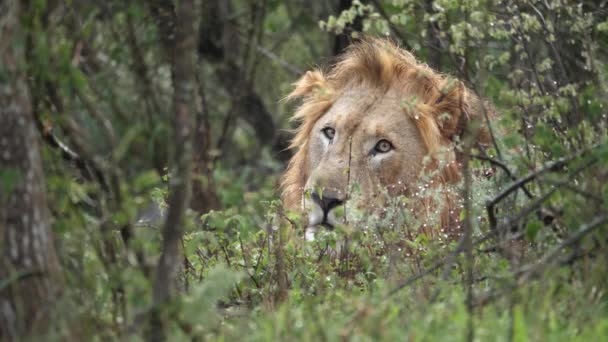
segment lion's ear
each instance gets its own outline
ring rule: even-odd
[[[295,88],[285,99],[289,101],[298,98],[303,98],[302,103],[298,107],[291,120],[297,122],[297,127],[295,130],[295,135],[289,147],[289,148],[297,150],[288,165],[287,170],[284,174],[281,183],[283,204],[288,208],[297,208],[301,202],[304,187],[308,176],[306,175],[307,165],[308,138],[315,123],[328,109],[332,103],[330,86],[320,70],[309,71],[294,84]]]
[[[494,107],[487,101],[480,98],[470,90],[464,87],[464,109],[463,118],[465,122],[460,124],[461,135],[468,124],[471,120],[477,120],[479,129],[477,136],[477,142],[482,145],[486,145],[490,144],[492,140],[488,125],[488,121],[496,115]]]
[[[436,99],[435,108],[437,123],[443,136],[453,141],[456,137],[460,137],[464,134],[468,124],[475,120],[479,123],[479,130],[477,136],[477,140],[480,144],[485,145],[491,143],[491,137],[487,125],[487,118],[491,118],[495,116],[495,110],[488,102],[481,99],[472,91],[465,87],[463,83],[459,81],[455,82],[448,80],[442,91],[442,94]]]
[[[330,91],[328,84],[323,74],[320,70],[315,70],[313,71],[309,71],[296,82],[294,84],[295,88],[286,98],[286,100],[292,100],[296,98],[305,97],[315,97],[313,96],[328,94]]]

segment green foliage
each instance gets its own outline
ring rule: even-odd
[[[408,209],[416,203],[414,198],[385,196],[381,214],[369,215],[349,208],[337,210],[345,222],[332,231],[321,230],[313,242],[305,241],[300,214],[283,211],[275,188],[284,165],[245,117],[234,117],[238,102],[220,80],[234,64],[204,57],[198,73],[211,135],[205,167],[213,171],[193,176],[208,188],[215,187],[219,208],[200,215],[190,211],[182,246],[181,293],[168,305],[169,336],[176,340],[464,340],[472,319],[476,340],[596,340],[608,334],[606,223],[573,243],[567,243],[582,227],[605,214],[608,195],[607,88],[608,23],[605,9],[587,1],[578,4],[550,1],[437,0],[433,1],[389,0],[383,1],[353,1],[351,9],[332,14],[319,4],[309,6],[297,1],[266,1],[265,12],[245,1],[233,1],[232,24],[240,28],[232,43],[243,51],[234,62],[244,68],[248,65],[246,82],[258,93],[279,127],[287,128],[292,107],[279,100],[291,89],[294,68],[303,70],[329,56],[335,34],[390,36],[424,61],[462,81],[494,105],[499,113],[490,123],[496,140],[489,148],[472,150],[474,155],[499,161],[508,171],[483,159],[470,159],[474,177],[470,212],[459,217],[471,219],[474,309],[467,307],[467,260],[459,240],[437,229],[437,221],[421,222]],[[28,65],[34,107],[55,134],[90,162],[87,176],[52,146],[45,146],[43,155],[53,230],[66,280],[65,295],[57,309],[57,340],[74,328],[79,335],[103,340],[144,339],[147,315],[157,309],[152,300],[154,273],[162,247],[162,224],[139,227],[136,220],[152,203],[165,210],[171,176],[166,167],[172,130],[168,115],[172,94],[170,71],[159,43],[160,33],[144,2],[109,1],[107,6],[85,1],[68,10],[47,8],[47,1],[34,1],[24,21],[30,34]],[[520,189],[503,198],[494,209],[497,227],[490,227],[487,203],[518,180],[538,172],[524,187],[533,197]],[[0,170],[0,195],[11,192],[22,176],[5,169]],[[128,34],[130,27],[141,51],[137,55]],[[546,166],[563,157],[564,165],[542,171]],[[420,195],[439,198],[431,189],[420,188]],[[403,106],[415,107],[416,97],[403,99]],[[264,58],[256,44],[279,58]],[[557,248],[558,254],[543,263],[539,261]],[[105,176],[105,185],[98,181],[95,169]],[[360,19],[363,32],[351,30]],[[0,289],[15,279],[0,279]],[[132,229],[130,240],[124,238],[125,227]],[[452,190],[463,192],[463,183]]]
[[[7,168],[0,170],[0,182],[2,193],[7,194],[12,193],[17,184],[22,181],[22,175],[15,169]]]

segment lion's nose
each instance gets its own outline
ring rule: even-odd
[[[320,195],[316,192],[312,192],[311,196],[313,200],[323,211],[325,216],[334,208],[344,203],[344,198],[337,195],[327,194]]]

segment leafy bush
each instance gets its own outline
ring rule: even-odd
[[[146,4],[109,1],[104,5],[86,1],[59,5],[33,0],[22,20],[28,32],[26,65],[34,109],[43,132],[50,132],[82,158],[66,160],[65,152],[50,142],[42,149],[52,227],[65,279],[65,292],[55,309],[53,339],[71,336],[109,340],[150,338],[149,319],[157,313],[170,339],[327,340],[588,340],[608,335],[607,266],[608,134],[608,25],[606,5],[594,2],[465,0],[409,1],[353,1],[350,8],[330,17],[319,4],[310,9],[325,15],[319,23],[299,1],[267,1],[262,9],[252,2],[233,1],[231,24],[249,32],[231,32],[234,44],[245,52],[235,58],[200,47],[202,64],[196,69],[210,136],[198,180],[216,202],[201,214],[188,210],[180,276],[180,292],[168,303],[154,303],[152,285],[163,243],[159,227],[137,227],[136,221],[149,205],[165,206],[172,175],[166,168],[171,152],[171,125],[166,113],[171,106],[171,71],[161,46],[161,27]],[[455,76],[497,108],[500,115],[490,122],[494,143],[486,149],[466,145],[466,139],[455,148],[470,156],[464,171],[469,176],[453,190],[465,194],[461,217],[465,234],[454,239],[437,230],[420,231],[418,222],[403,208],[411,198],[388,199],[385,212],[375,216],[348,216],[351,221],[333,231],[321,231],[314,242],[306,242],[300,216],[283,210],[275,190],[283,165],[274,145],[280,136],[261,137],[254,121],[234,112],[266,105],[276,126],[286,126],[291,108],[279,101],[297,72],[326,53],[334,34],[358,37],[364,34],[388,36],[437,69]],[[210,35],[227,30],[202,13],[203,26]],[[225,86],[224,82],[238,66],[247,77]],[[15,175],[2,171],[0,179],[7,190]],[[255,93],[259,100],[241,105]],[[0,279],[1,291],[12,279]],[[297,32],[283,38],[282,30]]]

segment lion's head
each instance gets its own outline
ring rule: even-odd
[[[282,179],[282,198],[286,208],[307,211],[310,226],[319,225],[331,227],[337,223],[333,213],[335,208],[345,205],[366,209],[377,202],[380,194],[413,196],[421,175],[433,171],[435,175],[432,179],[437,183],[456,183],[460,177],[458,157],[452,145],[471,118],[482,114],[483,105],[461,82],[436,72],[427,66],[417,62],[413,55],[386,40],[364,39],[350,47],[327,73],[317,70],[307,72],[296,84],[288,99],[302,98],[303,101],[293,117],[300,123],[291,147],[297,149]],[[357,202],[350,198],[352,184],[357,184],[358,193]],[[487,134],[483,131],[478,136],[480,141],[487,142]]]

